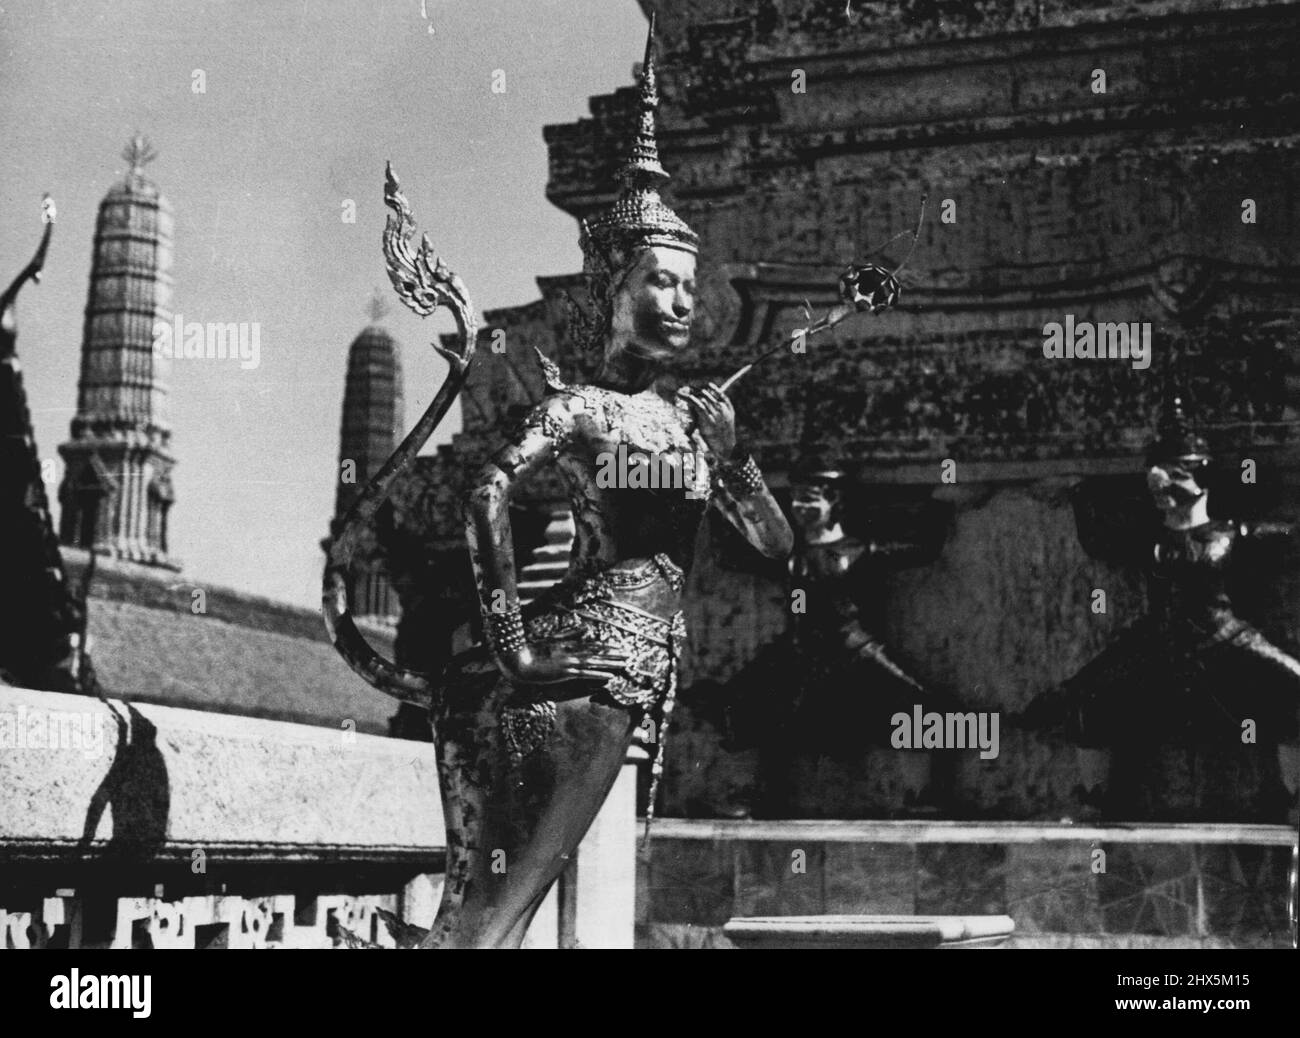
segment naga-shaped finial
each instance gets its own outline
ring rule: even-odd
[[[16,320],[14,314],[14,305],[20,290],[27,281],[40,282],[56,216],[56,208],[53,200],[47,193],[42,200],[42,221],[45,227],[35,254],[32,259],[15,278],[0,297],[0,325],[3,329],[3,345],[0,349],[0,355],[8,355],[13,349],[13,345],[16,340]]]
[[[418,249],[413,250],[410,242],[415,232],[415,218],[389,163],[386,167],[384,199],[390,210],[381,241],[389,279],[400,300],[412,311],[426,318],[442,306],[450,310],[458,328],[458,347],[447,348],[434,341],[431,346],[448,361],[450,371],[425,412],[389,459],[371,479],[339,524],[339,532],[328,545],[323,591],[323,613],[329,637],[344,660],[372,686],[399,699],[427,706],[432,699],[433,676],[398,667],[373,649],[357,627],[348,606],[351,564],[374,517],[399,477],[408,470],[461,391],[474,355],[478,322],[462,280],[435,256],[427,235],[422,236]]]
[[[390,163],[386,165],[385,203],[392,210],[387,218],[382,240],[389,279],[400,300],[419,316],[429,316],[441,306],[447,307],[456,319],[462,339],[459,350],[447,349],[434,342],[433,347],[460,371],[467,367],[473,355],[476,335],[476,320],[463,281],[435,255],[427,234],[422,235],[419,248],[412,252],[411,241],[415,231],[415,220]]]

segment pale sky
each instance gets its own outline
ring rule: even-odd
[[[230,360],[177,360],[171,378],[175,503],[169,538],[186,576],[317,608],[324,536],[332,510],[347,348],[367,322],[371,291],[382,284],[394,308],[385,322],[402,345],[408,427],[428,402],[443,370],[427,343],[453,326],[445,315],[424,322],[399,306],[388,289],[380,246],[384,161],[390,157],[419,221],[446,262],[463,277],[479,312],[536,300],[535,277],[580,270],[576,223],[545,200],[547,157],[541,127],[588,115],[587,98],[627,85],[644,48],[645,20],[635,0],[466,0],[203,2],[0,0],[0,284],[7,284],[29,259],[39,239],[41,195],[51,193],[59,214],[42,284],[26,286],[18,302],[18,345],[42,458],[55,458],[73,417],[95,216],[101,198],[126,170],[120,151],[136,129],[149,136],[159,156],[147,169],[175,210],[174,309],[188,321],[261,323],[261,363],[251,371]],[[356,224],[342,222],[344,199],[356,201]],[[193,92],[195,69],[204,70],[206,93]],[[505,71],[505,93],[491,91],[497,69]],[[437,438],[447,439],[459,422],[454,412]]]

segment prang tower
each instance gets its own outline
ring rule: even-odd
[[[153,351],[155,323],[172,321],[173,214],[155,183],[143,176],[143,167],[156,156],[147,139],[137,134],[122,153],[129,165],[124,179],[108,191],[99,208],[84,326],[77,413],[71,424],[71,439],[59,448],[67,466],[59,494],[61,505],[60,542],[129,561],[175,569],[180,567],[169,557],[168,514],[174,498],[170,476],[173,464],[166,384],[171,360]]]
[[[343,404],[335,517],[330,534],[367,483],[394,451],[402,436],[404,418],[403,391],[399,344],[380,323],[388,311],[378,292],[370,304],[371,323],[363,329],[350,346]],[[353,567],[352,610],[358,616],[392,619],[400,614],[398,598],[373,544],[370,551],[362,555]]]

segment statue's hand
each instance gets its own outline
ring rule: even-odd
[[[700,434],[709,450],[720,460],[728,460],[735,451],[737,441],[734,407],[725,393],[713,382],[703,389],[697,391],[685,386],[678,393],[693,409]]]
[[[604,682],[625,672],[631,663],[630,655],[616,650],[577,654],[530,645],[518,650],[499,652],[494,657],[503,674],[512,681],[529,684],[554,684],[568,681],[589,680]]]

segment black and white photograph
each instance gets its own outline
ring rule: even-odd
[[[1022,951],[1015,959],[941,955],[937,973],[1051,973],[1104,962],[1069,1003],[1102,1019],[1191,1014],[1241,1020],[1284,996],[1259,973],[1297,945],[1300,724],[1300,6],[1297,0],[111,0],[0,0],[0,949],[42,951],[31,1005],[145,1016],[182,964],[81,954],[114,950],[858,950],[915,983],[898,950]],[[221,968],[232,980],[266,973],[247,957]],[[386,958],[361,960],[362,976],[387,976]]]

